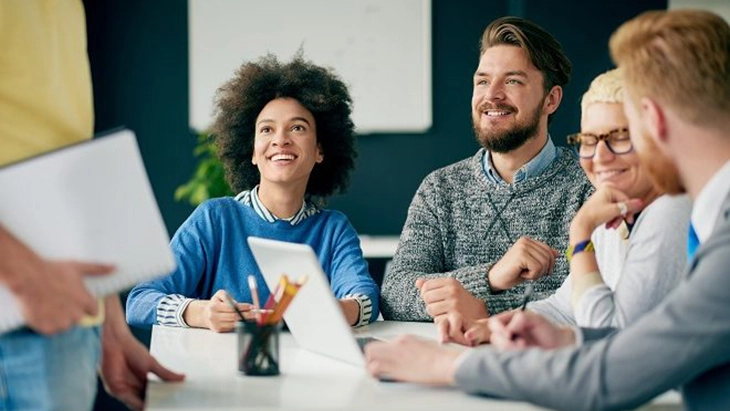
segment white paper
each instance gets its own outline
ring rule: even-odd
[[[28,160],[0,168],[0,221],[8,231],[42,257],[51,260],[75,260],[113,264],[117,268],[113,274],[85,279],[86,287],[95,295],[100,297],[125,290],[140,281],[167,274],[175,269],[175,261],[169,245],[169,238],[147,176],[134,133],[129,130],[123,130],[112,134],[51,152]],[[0,333],[21,326],[24,322],[16,301],[8,289],[0,284]]]

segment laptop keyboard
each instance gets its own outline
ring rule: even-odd
[[[380,338],[373,337],[369,336],[365,336],[361,337],[355,337],[356,340],[361,350],[364,354],[364,347],[369,343],[375,341],[387,341]],[[378,380],[382,382],[399,382],[386,376],[378,376]]]
[[[381,339],[374,337],[366,336],[362,336],[364,337],[356,337],[356,340],[362,352],[363,351],[364,353],[364,346],[373,341],[382,341]]]

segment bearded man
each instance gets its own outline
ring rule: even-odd
[[[396,380],[455,386],[467,392],[529,402],[539,406],[563,410],[632,410],[668,389],[681,388],[684,409],[695,411],[730,410],[730,315],[730,169],[730,25],[721,16],[701,10],[648,11],[623,24],[610,38],[611,55],[624,74],[624,111],[628,120],[632,143],[645,167],[665,193],[687,192],[693,203],[687,250],[689,263],[683,280],[658,306],[624,329],[560,327],[532,312],[513,311],[489,318],[492,345],[461,352],[413,337],[403,337],[391,343],[373,342],[365,348],[370,374]],[[623,217],[627,200],[616,198],[601,211],[606,218]]]
[[[560,286],[568,273],[568,265],[561,252],[568,247],[568,230],[571,219],[593,190],[575,158],[567,149],[555,147],[548,133],[549,120],[561,102],[564,86],[568,83],[572,66],[557,40],[543,29],[530,21],[515,17],[504,17],[491,22],[482,35],[479,65],[473,77],[472,120],[476,137],[482,147],[475,155],[433,172],[423,180],[410,206],[397,250],[382,286],[382,311],[385,319],[407,321],[444,321],[449,313],[460,314],[466,321],[481,318],[514,308],[521,303],[525,281],[534,281],[534,299],[546,298]]]

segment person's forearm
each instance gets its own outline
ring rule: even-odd
[[[21,292],[23,273],[33,269],[41,263],[40,258],[31,250],[16,238],[0,224],[0,282],[7,286],[13,293]]]
[[[571,303],[571,290],[570,281],[565,281],[561,287],[552,295],[542,300],[531,302],[527,305],[527,310],[537,313],[555,323],[569,325],[575,325],[576,323]]]
[[[438,206],[429,201],[435,197],[435,188],[428,182],[424,180],[418,190],[409,209],[396,252],[392,259],[389,271],[384,276],[381,289],[381,311],[385,320],[414,321],[432,321],[426,310],[425,305],[415,284],[416,279],[420,278],[429,279],[442,277],[444,255],[443,244],[441,240],[441,231],[438,225]]]
[[[11,256],[17,255],[18,249],[18,242],[0,223],[0,281],[10,287],[14,279],[14,269],[11,265],[14,260]]]
[[[490,316],[494,315],[517,308],[521,305],[524,298],[522,294],[520,294],[509,290],[503,293],[489,295],[486,299],[486,306]]]
[[[571,297],[571,303],[574,310],[578,307],[580,300],[587,290],[597,285],[603,284],[603,279],[600,273],[595,255],[592,251],[590,252],[582,252],[573,256],[570,265],[570,279],[572,288]]]
[[[431,316],[426,312],[424,303],[418,289],[415,285],[416,279],[421,278],[427,280],[445,277],[452,277],[458,280],[467,291],[477,298],[484,301],[492,297],[486,278],[486,268],[492,264],[481,264],[476,266],[463,267],[453,271],[441,273],[426,273],[415,271],[402,270],[395,265],[384,279],[382,288],[381,301],[381,311],[386,319],[404,321],[432,321]],[[485,303],[485,308],[490,309]]]
[[[117,336],[123,333],[129,333],[129,329],[126,323],[124,314],[118,294],[113,294],[104,298],[104,314],[103,335],[113,334]]]
[[[209,328],[209,325],[205,318],[204,312],[209,300],[193,300],[188,304],[183,313],[183,319],[189,327],[205,328]]]
[[[422,278],[429,279],[439,277],[435,275],[421,275],[414,272],[398,271],[391,269],[385,276],[383,282],[381,292],[381,312],[386,320],[407,321],[431,321],[431,317],[426,312],[425,305],[415,284],[416,278]]]
[[[572,288],[571,297],[571,304],[575,311],[583,295],[587,290],[595,286],[603,283],[594,251],[582,251],[572,256],[570,263],[570,279]],[[581,219],[580,214],[576,216],[571,224],[569,238],[569,243],[574,246],[582,241],[591,240],[591,235],[593,231],[590,225],[585,222]]]
[[[359,317],[360,310],[359,303],[354,299],[344,299],[339,301],[343,312],[346,318],[347,323],[352,326],[358,321]]]

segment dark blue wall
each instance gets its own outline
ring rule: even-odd
[[[478,61],[478,44],[482,31],[492,19],[509,13],[522,15],[545,27],[562,43],[575,66],[573,80],[565,91],[563,102],[549,130],[556,144],[564,144],[564,135],[579,128],[579,98],[595,75],[611,67],[607,46],[609,35],[620,23],[647,9],[666,8],[666,0],[616,0],[608,2],[553,0],[497,0],[476,2],[468,0],[433,0],[433,126],[428,133],[367,135],[360,138],[358,166],[347,194],[333,198],[329,205],[346,213],[360,233],[399,235],[411,199],[422,178],[430,171],[470,155],[478,148],[471,130],[470,119],[471,78]],[[87,5],[89,48],[95,89],[96,129],[101,130],[124,124],[136,131],[155,192],[169,231],[173,233],[192,210],[191,206],[173,201],[174,189],[190,176],[195,165],[192,150],[195,140],[188,128],[187,2],[183,0],[88,0]]]
[[[422,178],[430,171],[470,155],[478,148],[471,130],[470,117],[471,80],[478,61],[478,43],[483,29],[493,19],[506,14],[521,15],[541,24],[562,43],[575,66],[572,83],[566,88],[563,102],[550,128],[554,141],[564,145],[564,135],[577,130],[579,123],[579,98],[593,77],[611,67],[607,46],[609,35],[620,23],[647,9],[666,9],[666,0],[615,0],[608,2],[553,0],[494,0],[477,2],[468,0],[432,0],[433,30],[433,128],[427,133],[409,134],[367,135],[359,139],[359,161],[349,192],[331,200],[330,206],[345,212],[360,233],[397,235],[401,230],[410,201]],[[96,113],[96,130],[101,131],[124,124],[136,132],[152,185],[168,229],[171,235],[193,209],[190,205],[173,201],[175,187],[188,180],[196,164],[192,154],[196,139],[188,127],[188,89],[187,0],[85,0]],[[124,409],[121,405],[102,393],[95,408],[101,410]],[[135,330],[140,340],[149,343],[149,331]],[[241,41],[257,41],[261,39],[241,39]]]

